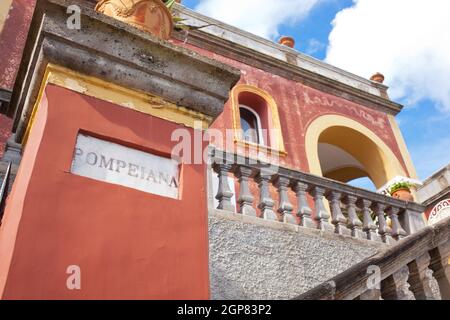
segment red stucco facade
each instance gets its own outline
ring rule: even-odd
[[[77,134],[81,131],[136,149],[169,157],[176,142],[171,142],[171,133],[181,125],[76,93],[50,84],[38,111],[8,203],[0,234],[0,298],[7,299],[209,299],[208,242],[205,164],[191,165],[182,164],[180,171],[180,199],[172,199],[70,174]],[[68,290],[66,268],[71,265],[79,266],[82,271],[82,290]]]
[[[278,76],[200,48],[172,40],[179,45],[187,47],[203,55],[220,61],[242,70],[242,77],[240,83],[253,85],[264,90],[270,94],[277,103],[285,146],[288,156],[280,158],[280,164],[298,170],[309,171],[305,148],[305,134],[310,123],[320,116],[329,114],[345,116],[358,122],[365,126],[382,139],[398,159],[406,173],[408,171],[386,114],[306,86],[300,83]],[[14,0],[9,18],[0,37],[0,47],[7,58],[0,61],[0,87],[11,89],[16,75],[35,3],[35,0]],[[223,113],[214,123],[212,127],[224,130],[232,128],[232,116],[231,100],[226,105]],[[0,142],[3,145],[9,135],[1,133]],[[10,121],[6,119],[0,119],[7,129],[10,125]]]
[[[277,104],[287,156],[280,159],[281,165],[295,169],[309,172],[305,148],[305,136],[309,125],[316,119],[321,116],[330,114],[343,116],[359,122],[380,137],[393,152],[407,173],[408,171],[395,137],[386,114],[335,96],[322,92],[299,83],[267,72],[191,45],[186,45],[176,41],[179,45],[183,45],[203,55],[220,61],[242,70],[241,84],[248,84],[259,88],[270,94]],[[233,119],[231,101],[227,102],[224,111],[211,127],[224,130],[232,127]]]

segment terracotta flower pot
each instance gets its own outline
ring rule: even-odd
[[[174,26],[171,13],[167,8],[162,1],[158,0],[99,0],[96,6],[95,10],[116,19],[127,23],[152,34],[162,39],[169,39]]]
[[[392,192],[392,197],[400,199],[406,201],[413,201],[414,199],[409,189],[404,188],[396,190],[393,194]]]

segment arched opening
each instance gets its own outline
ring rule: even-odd
[[[358,178],[368,177],[378,188],[383,186],[389,180],[385,169],[383,156],[376,144],[363,134],[348,127],[336,126],[328,128],[321,133],[319,137],[319,158],[323,176],[339,181],[347,183]]]
[[[362,163],[350,153],[336,145],[321,141],[319,137],[318,151],[321,169],[324,177],[359,187],[375,191],[376,188],[367,171]]]
[[[335,180],[374,191],[380,188],[397,175],[405,176],[404,170],[398,159],[384,142],[374,133],[360,123],[342,116],[332,115],[326,115],[317,119],[308,127],[305,144],[310,169],[311,173],[319,175]]]

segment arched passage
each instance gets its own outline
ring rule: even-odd
[[[310,171],[311,173],[329,178],[346,183],[352,180],[368,176],[376,187],[380,188],[387,182],[398,175],[405,176],[405,173],[398,159],[389,148],[377,135],[361,124],[353,120],[341,116],[333,115],[329,115],[320,117],[311,123],[307,131],[305,145]]]

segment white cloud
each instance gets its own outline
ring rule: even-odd
[[[283,24],[294,24],[306,16],[310,11],[320,0],[201,0],[195,10],[204,14],[257,35],[267,38],[272,39],[279,36],[279,27]]]
[[[376,72],[382,72],[386,77],[386,83],[391,86],[390,94],[393,99],[401,100],[405,103],[411,105],[425,98],[431,99],[441,111],[450,112],[450,1],[446,0],[354,0],[354,5],[338,13],[333,23],[333,29],[329,37],[329,45],[326,61],[332,64],[365,77],[369,77]]]
[[[308,41],[308,45],[306,51],[305,51],[308,55],[312,55],[325,48],[326,46],[326,44],[324,44],[316,39],[313,38]]]

